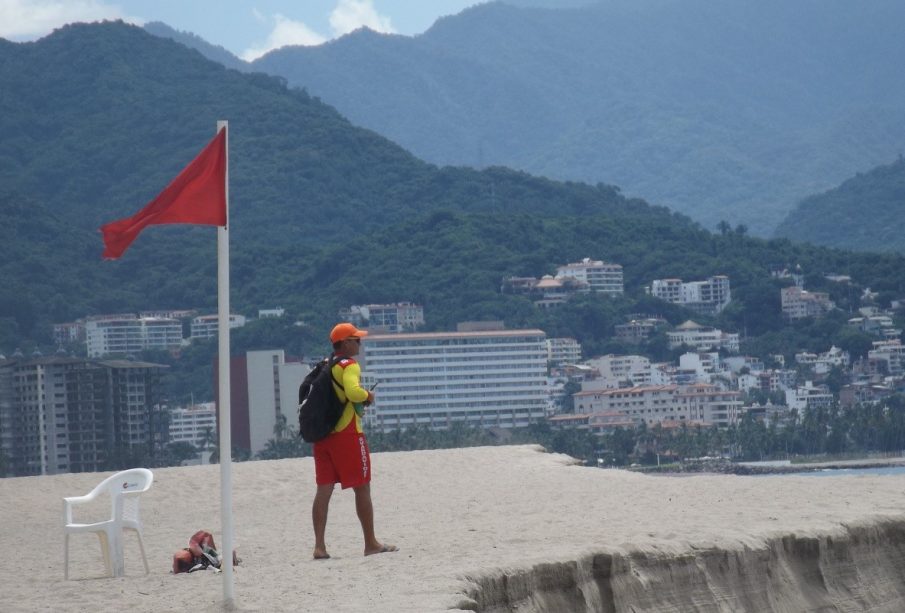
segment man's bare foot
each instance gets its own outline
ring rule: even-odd
[[[364,554],[366,556],[382,553],[398,551],[398,547],[392,545],[380,544],[379,546],[372,548],[366,548]]]
[[[325,549],[321,549],[315,548],[313,555],[314,560],[329,559],[330,556]]]

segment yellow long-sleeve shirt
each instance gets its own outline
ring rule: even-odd
[[[360,379],[361,374],[360,365],[352,358],[342,358],[333,367],[332,372],[334,379],[333,383],[334,389],[340,399],[344,404],[344,410],[333,432],[340,432],[346,429],[354,419],[356,433],[363,433],[361,418],[355,408],[354,404],[365,402],[369,396],[368,391],[361,386]],[[342,389],[337,385],[336,381],[342,381]]]

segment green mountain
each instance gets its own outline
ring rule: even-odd
[[[215,232],[209,227],[153,227],[144,232],[120,261],[102,262],[99,224],[133,213],[161,190],[212,136],[217,118],[230,120],[231,260],[233,310],[252,315],[261,307],[283,306],[293,318],[258,322],[236,332],[234,350],[281,346],[294,353],[318,353],[340,307],[356,303],[409,300],[423,303],[431,329],[449,329],[464,319],[503,319],[510,325],[534,325],[579,338],[590,353],[615,351],[612,326],[631,312],[661,313],[677,324],[690,314],[645,296],[643,286],[655,277],[676,276],[691,279],[722,273],[732,276],[734,303],[712,323],[748,334],[752,347],[763,353],[822,347],[831,340],[846,348],[865,341],[843,333],[845,315],[794,328],[784,327],[779,317],[778,282],[769,271],[798,264],[808,273],[808,288],[827,290],[845,308],[853,307],[863,285],[882,293],[882,300],[905,296],[905,257],[857,253],[750,238],[738,230],[714,236],[683,216],[622,195],[614,186],[557,182],[498,167],[479,171],[426,164],[374,132],[355,127],[327,105],[268,76],[229,70],[176,43],[120,23],[69,26],[36,43],[0,44],[0,210],[0,350],[6,354],[27,341],[48,345],[50,324],[90,314],[161,308],[214,308],[216,296]],[[619,262],[625,267],[626,297],[615,299],[587,296],[553,312],[539,312],[526,297],[500,294],[500,281],[505,275],[541,275],[582,256]],[[212,346],[189,348],[194,364],[210,369]],[[855,286],[834,287],[819,274],[830,271],[853,276]],[[209,384],[210,376],[195,371],[197,380],[182,387]],[[649,353],[666,358],[666,348],[654,342]]]
[[[867,169],[895,157],[905,141],[905,40],[899,28],[905,21],[905,3],[898,0],[873,0],[867,4],[848,0],[608,0],[557,10],[489,2],[440,20],[422,36],[406,37],[359,31],[318,47],[286,47],[253,62],[252,68],[281,76],[330,104],[355,123],[377,131],[423,159],[436,163],[474,166],[501,165],[552,178],[617,184],[625,191],[687,214],[711,229],[721,220],[745,224],[756,234],[768,236],[801,198],[839,183],[855,169]]]
[[[900,156],[896,162],[878,167],[850,178],[834,189],[807,198],[801,201],[776,230],[777,236],[818,244],[865,251],[897,251],[905,254],[905,160]]]
[[[212,307],[215,300],[215,231],[202,227],[156,227],[143,234],[121,261],[101,262],[100,224],[134,213],[162,189],[213,135],[217,119],[230,120],[232,273],[235,305],[241,310],[274,303],[310,305],[295,283],[310,258],[327,243],[353,249],[361,235],[440,209],[517,212],[549,215],[605,213],[619,217],[651,216],[690,228],[691,222],[637,200],[626,199],[613,187],[558,183],[499,168],[482,171],[433,167],[372,132],[354,127],[331,108],[302,92],[289,90],[276,78],[227,70],[178,44],[120,23],[68,26],[37,42],[16,44],[0,40],[0,159],[0,207],[6,235],[0,260],[5,283],[0,288],[0,318],[7,318],[7,339],[47,337],[47,324],[92,313],[181,306]],[[32,211],[39,230],[15,232],[22,211]],[[285,265],[286,277],[274,276]],[[11,350],[0,338],[0,350]]]

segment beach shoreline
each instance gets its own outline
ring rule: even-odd
[[[905,458],[897,456],[885,458],[866,458],[838,460],[783,462],[775,461],[753,462],[736,462],[725,459],[710,459],[666,464],[662,466],[640,466],[627,469],[644,474],[722,474],[747,475],[792,474],[831,470],[848,470],[905,467]]]

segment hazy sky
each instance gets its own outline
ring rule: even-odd
[[[0,0],[0,37],[15,41],[34,40],[67,23],[119,18],[139,25],[149,21],[163,21],[175,29],[195,33],[209,42],[222,46],[244,59],[253,59],[272,49],[289,44],[315,45],[321,43],[363,26],[382,32],[412,35],[425,31],[441,16],[455,14],[484,0]]]

